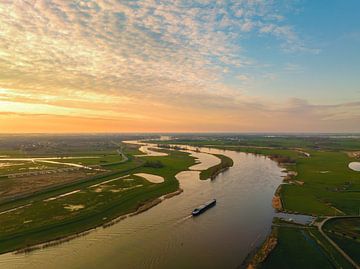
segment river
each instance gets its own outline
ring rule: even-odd
[[[265,157],[231,151],[201,148],[203,152],[207,152],[227,155],[234,160],[234,166],[228,170],[222,173],[213,180],[199,181],[199,171],[182,171],[177,176],[184,193],[164,201],[155,207],[141,214],[126,219],[106,229],[99,228],[87,235],[59,245],[25,254],[5,254],[0,256],[0,268],[4,269],[11,268],[37,269],[42,268],[141,268],[237,268],[242,262],[249,252],[261,243],[269,233],[274,212],[271,206],[271,199],[276,189],[281,182],[283,173],[276,163]],[[213,198],[217,198],[217,205],[198,217],[191,217],[191,210]],[[203,163],[213,158],[200,158]]]

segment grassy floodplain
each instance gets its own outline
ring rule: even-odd
[[[105,168],[105,172],[76,181],[57,186],[51,186],[31,195],[1,202],[0,205],[0,254],[79,233],[104,224],[119,216],[135,211],[146,203],[152,201],[158,197],[178,190],[179,184],[175,177],[178,172],[182,171],[195,164],[195,159],[187,153],[170,150],[163,150],[169,156],[156,157],[152,156],[138,158],[134,156],[141,153],[137,146],[128,145],[123,149],[128,159],[124,163],[120,155],[116,155],[112,151],[98,159],[97,163],[80,157],[74,162]],[[164,178],[164,182],[159,184],[152,183],[141,177],[133,175],[137,173],[146,173],[158,175]],[[143,166],[148,161],[156,161],[161,163],[162,167],[153,168]],[[11,180],[16,183],[16,178]]]
[[[230,158],[224,155],[220,154],[212,154],[215,156],[219,158],[221,162],[218,164],[200,172],[200,179],[203,180],[209,179],[214,179],[218,174],[227,169],[233,166],[233,160]]]
[[[226,140],[208,140],[204,141],[184,140],[176,140],[165,142],[170,143],[188,144],[195,146],[210,146],[215,148],[232,150],[248,153],[259,154],[271,157],[276,161],[278,156],[294,161],[293,163],[283,162],[280,160],[282,166],[288,170],[296,172],[296,175],[289,178],[291,184],[282,185],[280,192],[281,197],[285,211],[314,215],[325,215],[358,214],[360,201],[360,184],[359,173],[348,168],[348,164],[357,159],[348,155],[349,145],[357,146],[352,151],[360,150],[360,142],[352,142],[340,141],[335,144],[334,149],[330,148],[332,144],[330,142],[323,148],[314,149],[315,146],[310,147],[310,141],[306,143],[309,147],[299,147],[302,140],[298,139],[296,144],[294,137],[287,141],[285,137],[280,140],[276,138],[276,143],[269,139],[267,143],[260,139],[260,146],[247,146],[251,142],[246,142],[244,147],[242,140],[236,144],[231,140],[227,145]],[[346,146],[344,150],[338,150],[341,144]],[[295,148],[287,147],[288,144],[297,146]],[[280,141],[285,141],[282,147]],[[311,155],[306,157],[305,153]],[[271,145],[276,145],[276,147],[271,147]],[[254,137],[249,140],[253,141]]]
[[[247,136],[209,136],[194,138],[184,136],[175,140],[164,142],[174,144],[186,144],[199,147],[212,147],[268,156],[290,172],[285,179],[287,184],[281,185],[277,192],[281,199],[283,211],[291,213],[312,215],[320,217],[325,216],[358,215],[360,202],[360,172],[351,170],[347,165],[353,161],[360,161],[360,141],[359,137],[345,136]],[[278,240],[275,249],[271,252],[266,254],[267,258],[255,266],[263,268],[353,268],[351,264],[321,235],[316,227],[290,227],[286,224],[279,224],[274,226]],[[343,232],[339,231],[328,235],[350,256],[359,263],[360,248],[358,236],[339,236]],[[339,221],[339,226],[345,228],[347,224]]]

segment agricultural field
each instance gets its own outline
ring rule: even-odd
[[[298,227],[282,227],[276,228],[278,240],[276,247],[259,267],[263,269],[264,268],[318,268],[352,268],[350,264],[339,255],[336,252],[321,236],[315,228],[309,229],[302,229]]]
[[[106,169],[105,166],[116,163],[120,163],[124,160],[120,154],[115,155],[104,155],[77,157],[49,157],[35,158],[31,157],[27,158],[0,158],[0,201],[11,199],[21,196],[32,194],[46,188],[52,187],[80,180],[103,173],[111,169]]]
[[[60,164],[43,163],[39,162],[25,161],[13,161],[1,160],[1,157],[0,160],[0,178],[3,176],[16,173],[22,173],[35,172],[44,170],[48,170],[60,168],[66,167],[64,165]]]
[[[358,263],[360,263],[360,218],[339,218],[337,219],[333,219],[328,221],[324,226],[324,230],[331,239],[332,239],[344,250]]]
[[[359,135],[347,134],[339,135],[317,134],[304,135],[272,134],[265,135],[257,134],[201,134],[197,135],[191,134],[185,134],[181,135],[176,135],[174,139],[166,141],[160,140],[154,141],[154,143],[171,144],[185,144],[197,146],[231,146],[238,147],[261,148],[276,148],[280,149],[295,148],[299,148],[331,150],[339,150],[360,151],[360,144]]]
[[[305,158],[297,159],[296,166],[297,175],[294,179],[303,183],[302,185],[296,184],[283,185],[282,192],[284,207],[287,210],[295,211],[307,214],[320,215],[336,215],[357,214],[360,201],[360,183],[359,172],[349,169],[348,165],[352,160],[345,152],[326,151],[310,151],[311,157]]]
[[[330,235],[331,239],[335,241],[335,243],[339,246],[358,264],[360,263],[360,253],[359,248],[360,250],[360,244],[359,240],[356,240],[334,234],[335,235]]]
[[[66,156],[56,160],[56,165],[42,168],[42,171],[52,171],[51,173],[25,174],[17,177],[5,176],[0,179],[0,185],[2,193],[0,203],[0,253],[11,251],[55,239],[79,233],[106,223],[119,216],[133,212],[162,195],[178,190],[179,183],[174,176],[179,172],[185,170],[195,163],[195,159],[187,153],[165,149],[160,151],[168,156],[135,157],[140,154],[139,146],[119,143],[112,143],[115,148],[107,153],[86,152],[83,148],[84,156],[78,156],[70,159]],[[153,162],[162,164],[155,167],[144,165]],[[162,180],[155,183],[150,179],[156,176]],[[79,165],[74,167],[70,169],[67,163]]]
[[[91,136],[87,137],[69,136],[38,136],[14,136],[8,137],[0,136],[0,202],[16,199],[34,194],[50,188],[56,188],[67,184],[89,179],[107,172],[130,169],[139,166],[144,161],[137,159],[138,160],[129,161],[132,152],[138,152],[133,147],[129,145],[125,148],[121,143],[115,141],[120,138],[109,136]]]

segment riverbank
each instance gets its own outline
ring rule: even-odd
[[[292,152],[282,149],[251,149],[247,148],[246,152],[253,152],[257,154],[263,154],[276,162],[285,169],[287,174],[284,178],[284,184],[281,184],[275,193],[272,202],[273,208],[281,212],[292,214],[307,214],[315,217],[343,215],[348,216],[356,213],[356,198],[359,194],[357,190],[359,183],[355,173],[346,167],[351,160],[344,152],[324,151],[310,151],[310,153],[296,149]],[[347,261],[348,255],[330,241],[314,226],[295,226],[291,223],[283,222],[272,227],[272,232],[263,245],[267,246],[269,242],[280,242],[271,247],[260,248],[253,256],[248,264],[248,268],[278,268],[283,266],[294,268],[309,268],[315,264],[321,265],[325,268],[339,267],[344,268],[352,268],[353,261]],[[355,254],[354,249],[356,242],[348,237],[342,247],[357,260],[359,254]],[[296,253],[307,252],[307,259],[300,261],[300,257]],[[349,197],[354,197],[353,203],[349,202]],[[299,244],[292,244],[296,237]],[[320,250],[322,257],[317,257]],[[345,240],[337,240],[341,244]],[[296,151],[301,154],[296,156]]]
[[[218,154],[212,154],[215,156],[219,158],[221,162],[218,164],[200,172],[200,179],[203,180],[209,179],[213,179],[222,172],[225,171],[234,165],[234,163],[232,159],[224,155]]]
[[[270,254],[275,248],[278,242],[278,239],[277,230],[273,229],[272,230],[270,234],[259,248],[251,258],[249,262],[245,261],[246,267],[248,269],[254,269],[259,267],[261,263],[263,263]]]
[[[76,184],[76,188],[71,186],[66,187],[63,191],[57,191],[52,195],[48,193],[38,197],[32,196],[27,198],[33,201],[26,207],[16,206],[17,214],[6,213],[0,215],[0,220],[2,224],[0,228],[0,254],[24,248],[29,249],[33,246],[55,240],[62,240],[81,233],[104,225],[110,221],[116,219],[120,216],[136,212],[142,212],[150,208],[159,197],[169,194],[169,196],[179,192],[179,184],[175,177],[180,172],[187,169],[195,164],[195,159],[187,153],[176,151],[166,151],[166,156],[141,157],[142,160],[157,160],[165,164],[163,168],[136,167],[132,170],[126,170],[127,174],[121,171],[113,173],[109,176],[101,177]],[[136,175],[137,174],[143,175],[143,173],[150,174],[164,178],[164,183],[152,183]],[[128,162],[116,166],[118,167],[129,167],[129,163],[138,159],[131,155]],[[69,212],[68,208],[74,208],[75,205],[78,210]],[[98,187],[91,188],[95,184],[102,184]],[[9,203],[6,208],[12,207]],[[17,218],[20,213],[22,218]],[[63,193],[69,194],[64,197]],[[55,194],[57,198],[53,199]],[[151,206],[148,205],[151,200]]]
[[[267,156],[286,170],[287,174],[284,178],[284,184],[280,185],[272,200],[272,205],[276,210],[287,213],[311,215],[317,217],[342,215],[346,216],[359,214],[357,202],[360,198],[360,182],[358,176],[358,172],[351,169],[356,158],[353,154],[349,154],[349,148],[341,150],[338,146],[333,150],[328,143],[325,150],[316,145],[317,149],[301,148],[297,145],[292,148],[286,147],[287,141],[282,138],[278,147],[270,146],[255,147],[250,146],[236,145],[232,142],[228,143],[221,141],[217,144],[212,141],[189,141],[188,144],[205,147],[209,146],[221,149],[231,150]],[[310,234],[307,230],[309,227],[290,228],[286,226],[275,228],[279,230],[278,237],[281,244],[268,254],[268,258],[259,263],[254,263],[261,268],[296,267],[289,257],[294,260],[298,259],[297,252],[303,252],[295,245],[289,245],[292,238],[298,238],[299,242],[303,242],[302,246],[315,261],[326,264],[324,268],[328,266],[351,268],[351,266],[337,250],[332,248],[327,240],[319,235],[316,227],[312,229]],[[351,254],[356,243],[348,240],[355,240],[348,237],[339,239],[334,236]],[[308,258],[301,266],[311,268],[312,259]],[[318,247],[325,259],[320,259],[315,257],[319,253]],[[259,254],[253,256],[256,261],[258,256],[263,256]],[[281,251],[284,258],[279,259]],[[287,262],[293,266],[284,266]],[[183,139],[180,144],[187,144]],[[307,239],[315,236],[314,240]],[[176,143],[174,140],[167,143]],[[325,260],[329,259],[330,264]]]
[[[18,254],[29,253],[34,251],[43,249],[65,243],[80,237],[87,235],[93,231],[102,227],[104,229],[114,225],[125,219],[139,214],[144,212],[161,203],[164,199],[168,199],[177,195],[181,194],[183,191],[180,187],[177,191],[167,194],[159,198],[154,199],[143,204],[139,205],[136,211],[123,215],[117,217],[102,224],[102,226],[98,226],[94,228],[75,234],[69,236],[63,237],[43,243],[34,245],[17,250],[13,253]]]
[[[5,255],[0,257],[0,267],[9,269],[22,268],[24,263],[32,265],[41,264],[53,268],[69,267],[93,268],[105,262],[108,268],[142,268],[146,265],[152,265],[157,268],[175,268],[179,266],[194,268],[235,268],[250,250],[250,246],[256,246],[261,243],[270,226],[273,213],[268,202],[281,180],[281,171],[275,163],[259,156],[228,151],[203,149],[207,153],[225,154],[234,160],[234,166],[215,180],[199,180],[200,172],[192,169],[182,172],[176,176],[184,190],[182,195],[165,200],[147,212],[123,219],[118,224],[110,226],[106,229],[97,229],[87,235],[76,240],[27,255]],[[192,209],[210,199],[216,197],[220,203],[210,211],[196,219],[191,218]],[[206,249],[204,259],[195,259],[192,255],[197,253],[198,249]],[[62,257],[61,262],[57,263],[55,257]],[[257,203],[253,203],[252,198],[257,195]],[[204,156],[205,160],[212,161],[217,158],[208,158]],[[147,254],[139,256],[139,252]]]
[[[40,225],[43,219],[26,221],[27,230],[22,231],[17,230],[15,238],[12,233],[2,234],[0,241],[0,254],[21,249],[21,252],[29,252],[41,248],[54,245],[71,240],[99,227],[109,227],[129,216],[139,214],[159,204],[164,199],[168,199],[184,192],[179,188],[179,184],[175,177],[177,173],[188,169],[195,164],[195,158],[185,152],[160,149],[156,157],[149,148],[155,146],[151,145],[149,147],[143,145],[143,150],[149,153],[149,156],[141,156],[142,162],[154,161],[161,162],[163,166],[154,168],[143,165],[127,171],[129,174],[115,172],[109,176],[96,181],[94,185],[90,179],[86,184],[78,185],[76,190],[66,188],[66,196],[57,191],[56,199],[51,197],[44,197],[29,205],[31,210],[23,210],[19,207],[25,219],[31,216],[34,210],[42,212],[41,216],[47,214],[49,220],[44,227]],[[79,209],[68,215],[68,211],[58,209],[49,211],[44,209],[51,203],[56,203],[59,208],[70,199],[71,203],[67,203],[66,207]],[[134,150],[125,163],[117,164],[117,167],[128,166],[127,162],[137,160],[138,151]],[[159,180],[151,180],[143,175],[150,175]],[[3,217],[6,219],[12,217],[5,212]],[[59,214],[63,214],[59,222]],[[56,223],[50,220],[56,218]],[[0,228],[6,229],[6,224]],[[96,193],[101,193],[100,198]],[[83,197],[85,193],[89,197]],[[16,215],[12,218],[16,221]],[[92,208],[96,206],[96,211]],[[23,245],[26,240],[26,246]]]

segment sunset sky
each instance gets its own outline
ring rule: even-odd
[[[131,0],[51,0],[0,0],[0,133],[55,132],[201,132],[209,131],[256,132],[360,132],[360,1],[356,0],[218,0]]]

